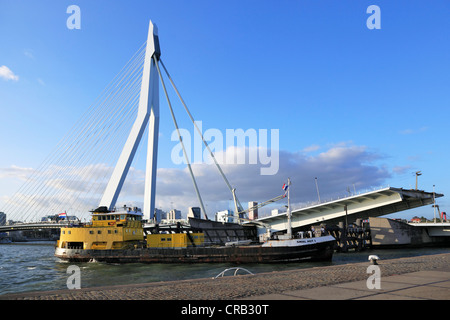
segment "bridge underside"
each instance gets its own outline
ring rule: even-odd
[[[377,217],[414,208],[432,204],[434,193],[420,190],[407,190],[400,188],[387,187],[382,189],[348,197],[299,209],[293,209],[291,221],[293,230],[323,223],[330,225],[335,225],[346,220],[350,223],[354,222],[358,219],[366,219],[370,217]],[[272,232],[283,231],[287,230],[287,216],[285,212],[277,215],[261,218],[258,221],[271,226]],[[436,199],[444,194],[435,194]]]

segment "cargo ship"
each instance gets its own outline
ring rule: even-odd
[[[55,250],[55,256],[67,261],[92,261],[122,263],[134,262],[157,263],[188,263],[201,262],[260,263],[312,260],[330,260],[333,253],[335,239],[329,235],[305,238],[301,236],[294,238],[289,227],[285,235],[271,234],[270,226],[262,230],[263,237],[253,237],[241,238],[237,241],[217,242],[206,232],[205,228],[191,225],[187,228],[177,228],[173,230],[161,228],[145,229],[143,217],[150,218],[154,215],[155,205],[159,119],[159,79],[162,84],[195,190],[201,210],[205,217],[204,221],[210,223],[187,156],[159,65],[160,63],[193,123],[196,127],[196,123],[162,61],[157,27],[150,21],[142,74],[142,79],[137,116],[97,209],[92,210],[92,218],[90,223],[73,225],[65,228],[61,228],[60,237]],[[115,205],[138,146],[148,125],[148,141],[143,213],[136,207],[130,208],[126,207],[116,210]],[[200,130],[198,130],[204,144],[230,191],[233,197],[238,226],[251,225],[240,220],[245,213],[236,195],[236,189],[232,187],[208,145]],[[285,194],[263,203],[265,205],[285,198],[287,190],[288,210],[289,214],[289,183],[283,187]],[[237,230],[231,225],[225,227],[220,225],[212,228],[223,229],[231,234]],[[288,215],[288,225],[290,226],[290,214]]]
[[[322,235],[314,237],[305,237],[267,236],[266,240],[260,242],[254,238],[221,243],[212,243],[205,239],[205,232],[197,228],[177,228],[171,231],[163,228],[153,228],[152,233],[145,234],[142,214],[138,208],[124,208],[119,211],[108,211],[104,206],[92,211],[92,219],[90,223],[75,225],[61,229],[60,238],[57,242],[55,256],[63,260],[74,262],[85,262],[94,261],[112,263],[211,263],[215,262],[226,263],[272,263],[327,260],[331,260],[333,255],[335,240],[331,235]]]

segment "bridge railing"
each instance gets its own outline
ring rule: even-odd
[[[341,192],[337,192],[332,194],[328,194],[325,199],[321,197],[320,202],[319,200],[303,202],[298,204],[293,204],[291,208],[291,212],[297,210],[306,208],[326,203],[344,199],[377,191],[385,189],[391,187],[388,185],[386,186],[380,186],[371,188],[367,188],[362,190],[356,191],[350,191],[345,193]],[[269,211],[260,214],[259,217],[261,218],[271,216],[271,212]],[[278,212],[281,214],[286,212]]]

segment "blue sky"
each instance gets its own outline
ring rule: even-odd
[[[414,172],[422,170],[418,188],[448,194],[450,189],[447,161],[449,157],[450,81],[450,2],[443,0],[431,1],[331,1],[325,0],[303,1],[202,1],[198,0],[142,1],[18,1],[0,0],[0,67],[4,66],[0,78],[0,109],[3,121],[0,127],[0,200],[10,195],[24,182],[18,176],[39,165],[145,40],[150,18],[158,27],[163,60],[194,115],[203,122],[204,129],[215,128],[224,131],[231,128],[279,129],[281,165],[277,177],[246,177],[243,168],[229,168],[230,179],[242,192],[243,202],[253,200],[261,201],[278,194],[287,175],[296,177],[297,202],[314,201],[316,193],[314,177],[318,177],[324,194],[344,194],[347,187],[355,184],[358,189],[387,185],[413,189],[415,182]],[[182,174],[182,168],[171,161],[170,152],[176,142],[170,141],[173,126],[161,91],[161,113],[159,167],[167,170],[161,173],[160,206],[177,200],[169,197],[168,174]],[[369,30],[366,25],[368,5],[377,4],[381,11],[381,29]],[[77,4],[81,10],[81,30],[67,29],[67,6]],[[416,214],[432,218],[432,207],[425,207],[394,215],[408,218]],[[214,192],[209,207],[220,200],[212,183],[220,178],[205,179],[206,194]],[[448,202],[445,197],[438,200],[442,211],[449,211]],[[192,125],[185,121],[180,124],[192,131]],[[267,185],[267,191],[261,191],[261,185]]]

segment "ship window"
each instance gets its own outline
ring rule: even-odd
[[[90,234],[94,234],[94,231],[90,230],[89,232]]]
[[[68,234],[71,234],[71,231],[69,229]]]
[[[62,234],[65,234],[65,231],[62,231]]]
[[[166,241],[166,239],[165,238],[161,238],[161,241]]]
[[[171,241],[172,239],[171,238],[167,238],[167,241]]]
[[[108,234],[111,234],[111,230],[108,230]]]
[[[125,215],[120,215],[120,219],[123,220],[125,219]]]
[[[117,235],[118,231],[119,230],[114,230]]]
[[[100,234],[101,234],[101,231],[99,229],[97,233]]]

